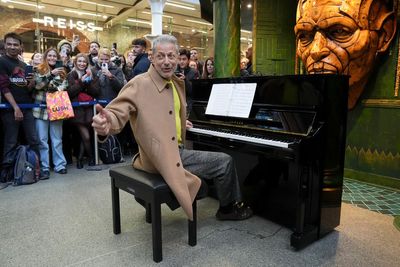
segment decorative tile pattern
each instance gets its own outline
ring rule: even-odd
[[[344,178],[344,184],[342,198],[342,202],[352,204],[358,207],[364,208],[384,214],[395,215],[400,215],[400,191],[394,189],[376,186],[374,185],[350,179]]]

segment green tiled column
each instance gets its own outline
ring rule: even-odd
[[[215,45],[215,54],[214,58],[215,62],[215,77],[226,77],[239,76],[240,70],[240,0],[215,0],[213,4],[214,35]]]

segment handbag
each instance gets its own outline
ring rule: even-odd
[[[88,102],[93,100],[93,97],[87,94],[88,93],[80,92],[78,95],[78,102]]]
[[[50,121],[61,120],[70,118],[74,117],[74,113],[68,93],[65,91],[58,91],[54,92],[47,92],[46,96],[46,100],[48,117]]]

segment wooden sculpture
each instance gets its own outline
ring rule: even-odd
[[[393,11],[393,0],[299,0],[298,4],[295,31],[296,36],[297,54],[301,58],[308,74],[330,73],[350,75],[350,86],[348,104],[348,108],[352,109],[363,91],[378,55],[387,50],[396,32],[396,17]]]

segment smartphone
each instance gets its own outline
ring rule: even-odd
[[[108,64],[106,63],[102,63],[101,66],[102,69],[107,69],[108,71]]]
[[[73,41],[75,42],[79,42],[80,40],[80,36],[79,35],[75,35],[74,33],[73,37]]]
[[[174,72],[177,77],[181,77],[183,74],[181,71],[175,70],[175,72]]]
[[[60,55],[63,56],[67,56],[67,52],[68,53],[66,48],[62,48],[60,52]]]
[[[25,78],[32,74],[33,74],[33,67],[32,65],[28,65],[26,66],[25,67]]]
[[[57,60],[55,66],[55,68],[60,68],[64,66],[63,61],[61,60]]]

